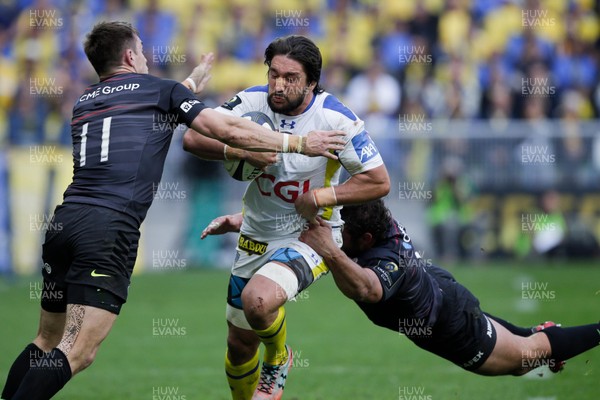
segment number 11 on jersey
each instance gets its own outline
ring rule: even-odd
[[[103,119],[102,130],[101,143],[100,162],[106,162],[108,158],[110,135],[110,129],[111,125],[112,117],[107,117]],[[82,127],[81,140],[81,146],[79,154],[80,158],[79,166],[81,167],[85,166],[86,162],[87,141],[88,135],[88,129],[89,123],[85,123]]]

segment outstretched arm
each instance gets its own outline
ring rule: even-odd
[[[369,303],[375,303],[381,300],[383,293],[383,289],[379,280],[374,272],[368,268],[363,268],[346,256],[344,252],[336,245],[332,238],[332,228],[322,219],[317,216],[317,224],[311,224],[308,230],[303,231],[300,237],[300,241],[304,242],[316,251],[322,257],[332,273],[337,286],[344,295],[354,300]]]
[[[254,166],[258,168],[263,168],[277,162],[277,154],[273,152],[257,152],[249,151],[228,146],[217,140],[199,134],[192,129],[188,129],[185,133],[183,139],[183,146],[184,150],[200,158],[207,160],[244,160],[249,162]]]
[[[210,108],[205,108],[197,115],[190,127],[200,133],[211,138],[216,139],[230,146],[253,151],[265,151],[289,153],[298,153],[313,157],[320,156],[336,159],[338,158],[329,151],[337,151],[344,148],[344,139],[345,133],[341,131],[312,131],[306,136],[290,135],[272,131],[247,119],[222,114]]]
[[[203,239],[209,235],[219,235],[224,234],[230,232],[239,232],[241,227],[243,218],[241,213],[230,215],[226,215],[215,218],[203,231],[201,235],[201,239]]]

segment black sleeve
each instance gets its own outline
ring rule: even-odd
[[[382,297],[380,301],[385,301],[392,297],[398,290],[401,286],[405,272],[405,268],[400,268],[396,262],[388,260],[380,260],[374,267],[369,267],[377,276],[381,283],[383,291]]]
[[[205,104],[198,100],[194,94],[187,88],[180,83],[176,82],[171,92],[170,99],[170,112],[178,116],[178,122],[183,123],[190,127],[192,122],[203,109],[207,108]]]

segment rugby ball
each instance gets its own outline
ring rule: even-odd
[[[245,162],[245,160],[224,160],[224,166],[229,175],[235,179],[241,181],[250,181],[261,175],[263,171],[260,169],[255,167],[249,163]],[[266,128],[271,130],[275,130],[274,124],[268,116],[261,112],[256,112],[252,111],[241,116],[261,125]]]

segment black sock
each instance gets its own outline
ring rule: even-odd
[[[50,352],[45,354],[34,362],[22,381],[12,400],[47,400],[54,396],[68,382],[71,377],[71,369],[67,358],[61,350],[54,348]]]
[[[565,361],[594,347],[600,345],[600,323],[588,325],[564,328],[555,326],[543,329],[541,332],[546,334],[549,340],[551,348],[552,358],[558,361]]]
[[[33,360],[43,356],[44,352],[33,343],[29,343],[14,361],[9,371],[1,397],[3,399],[10,400],[17,390],[24,377],[29,370]]]
[[[492,319],[504,327],[509,331],[515,335],[520,336],[526,337],[531,335],[532,333],[531,328],[527,328],[519,327],[514,325],[509,322],[495,316],[491,315],[487,313],[484,313],[486,316]]]

